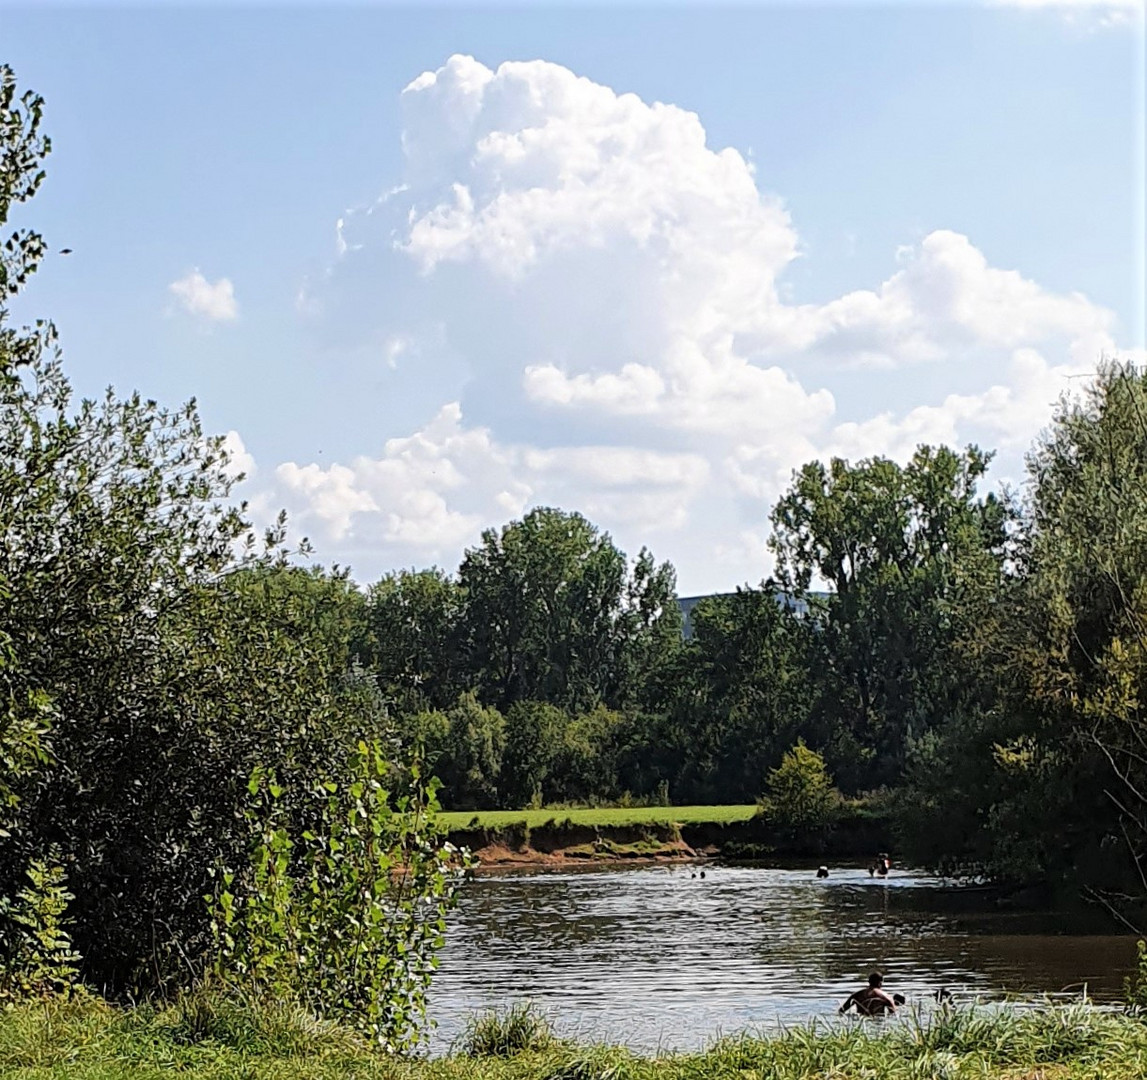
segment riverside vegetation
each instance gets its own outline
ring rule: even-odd
[[[1092,384],[1062,404],[1030,455],[1027,493],[979,493],[990,453],[922,445],[905,465],[880,458],[804,465],[771,515],[777,580],[698,603],[684,638],[673,569],[644,550],[632,561],[582,515],[543,507],[481,537],[456,570],[396,571],[362,591],[345,570],[301,566],[308,545],[288,546],[285,518],[260,536],[250,527],[223,440],[204,434],[193,402],[171,409],[135,394],[75,402],[51,321],[13,326],[7,301],[26,287],[49,250],[34,228],[20,227],[0,247],[0,988],[3,1067],[110,1076],[180,1060],[208,1075],[317,1075],[341,1054],[361,1071],[463,1069],[457,1063],[393,1065],[366,1048],[411,1051],[425,1032],[425,995],[466,854],[452,849],[438,814],[566,805],[757,804],[773,828],[804,837],[829,827],[843,806],[874,799],[894,807],[900,849],[911,860],[1094,901],[1128,926],[1142,927],[1147,896],[1147,719],[1143,713],[1147,650],[1147,376],[1130,366],[1104,360]],[[979,1035],[985,1069],[1024,1069],[1042,1053],[1081,1076],[1104,1051],[1128,1063],[1142,1054],[1139,1022],[1084,1012],[936,1021]],[[43,102],[0,66],[0,228],[34,196],[44,178]],[[771,1054],[857,1054],[856,1076],[869,1067],[872,1033],[793,1034],[775,1042],[651,1064],[620,1055],[613,1075],[770,1070]],[[504,1075],[607,1075],[567,1046],[529,1052]],[[278,1053],[275,1030],[314,1044],[316,1059],[283,1067],[257,1062],[245,1031]],[[1022,1061],[1000,1047],[1025,1031],[1032,1041]]]

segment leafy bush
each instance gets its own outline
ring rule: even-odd
[[[351,1024],[389,1052],[407,1050],[418,1044],[425,1019],[425,997],[443,939],[445,916],[469,859],[446,842],[436,820],[435,780],[425,781],[416,762],[405,769],[395,767],[381,744],[360,743],[343,775],[324,780],[312,790],[314,828],[297,832],[286,811],[286,792],[271,771],[257,769],[250,779],[248,817],[258,834],[245,872],[223,871],[217,893],[208,899],[218,940],[216,973],[220,981],[256,999],[280,997],[295,999],[322,1019]]]
[[[822,828],[830,822],[834,809],[839,801],[839,795],[833,786],[822,756],[806,746],[803,740],[799,741],[785,754],[780,765],[768,774],[767,795],[762,801],[762,808],[770,821],[780,827],[797,830],[814,830]]]
[[[62,867],[34,860],[26,872],[28,882],[18,893],[14,903],[6,897],[0,897],[0,1001],[29,997],[41,997],[71,993],[81,957],[74,949],[67,929],[65,914],[72,895],[65,886],[65,874]]]

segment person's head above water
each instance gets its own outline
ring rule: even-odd
[[[869,975],[868,982],[870,987],[879,988],[882,986],[883,978],[882,973],[875,971]]]

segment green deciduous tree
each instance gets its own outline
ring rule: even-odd
[[[591,710],[566,721],[551,770],[551,789],[547,793],[551,799],[561,801],[577,801],[608,800],[618,797],[618,766],[619,744],[627,725],[625,715],[599,704]]]
[[[807,464],[795,475],[792,487],[774,509],[771,542],[784,588],[804,596],[816,579],[832,587],[826,602],[813,604],[819,654],[810,661],[820,685],[814,712],[835,735],[826,750],[839,777],[850,788],[898,781],[909,740],[942,721],[961,691],[958,672],[948,663],[953,642],[963,631],[969,596],[998,589],[1007,552],[1007,506],[992,495],[979,499],[976,489],[991,457],[972,446],[963,452],[921,446],[905,467],[880,457],[851,465],[841,459]]]
[[[20,659],[9,636],[0,625],[0,840],[6,835],[11,822],[10,813],[17,799],[15,784],[37,766],[46,762],[46,740],[50,716],[50,702],[42,690],[29,684],[19,671]],[[15,75],[7,65],[0,65],[0,230],[5,230],[13,206],[31,199],[44,179],[44,161],[50,150],[50,141],[40,130],[43,108],[42,98],[29,91],[18,95]],[[49,323],[39,322],[33,327],[12,327],[9,322],[8,298],[18,293],[38,266],[45,250],[41,234],[26,228],[15,231],[0,248],[0,390],[19,385],[19,369],[54,348],[55,332]],[[0,530],[5,529],[12,515],[12,504],[23,486],[23,477],[0,473]],[[0,606],[10,598],[9,582],[0,574]]]
[[[554,764],[564,740],[568,717],[562,710],[545,702],[521,701],[511,706],[505,717],[505,748],[502,762],[500,791],[504,805],[511,807],[522,807],[546,797]]]
[[[807,728],[813,684],[808,675],[809,628],[779,601],[775,588],[769,585],[703,600],[693,609],[693,633],[686,650],[687,674],[676,683],[685,693],[678,697],[673,710],[684,768],[674,784],[677,790],[718,802],[753,801],[760,793],[761,776],[779,763],[782,755]]]
[[[645,551],[631,576],[623,553],[580,514],[539,507],[499,531],[486,530],[478,547],[466,551],[458,576],[465,593],[466,640],[470,677],[477,682],[486,700],[504,710],[517,701],[545,701],[572,712],[585,711],[601,701],[614,706],[637,695],[659,644],[671,635],[679,617],[672,599],[672,570],[656,566]]]
[[[241,810],[247,778],[255,764],[272,759],[286,779],[330,769],[360,737],[375,737],[386,725],[386,710],[371,679],[347,664],[360,604],[346,576],[287,568],[282,523],[258,541],[230,496],[236,477],[221,440],[204,433],[193,402],[177,410],[110,390],[97,401],[74,401],[49,323],[14,330],[0,301],[0,643],[0,788],[6,818],[0,823],[0,895],[16,896],[29,866],[61,867],[73,894],[68,907],[85,978],[111,993],[135,992],[187,978],[212,944],[201,899],[213,865],[245,849],[248,840]],[[37,134],[42,102],[30,94],[18,99],[10,71],[0,70],[0,223],[40,185],[46,142]],[[45,248],[37,233],[17,232],[0,256],[5,297],[26,282]]]
[[[1052,424],[1028,457],[1032,488],[1026,523],[1026,581],[1020,617],[1012,633],[1011,665],[1020,675],[1022,696],[1013,703],[1025,715],[1027,730],[1006,749],[1012,773],[1008,799],[994,812],[1001,813],[1019,801],[1028,814],[1013,814],[1016,831],[1047,875],[1087,881],[1093,890],[1138,891],[1147,900],[1147,598],[1147,375],[1129,365],[1107,362],[1084,392],[1063,401]]]
[[[1142,373],[1122,364],[1103,364],[1093,384],[1062,400],[1053,422],[1028,456],[1030,486],[1014,548],[1014,570],[988,603],[972,604],[964,614],[966,628],[953,653],[954,666],[976,672],[979,694],[965,696],[953,721],[916,742],[911,753],[907,796],[908,852],[930,861],[1077,894],[1082,888],[1127,918],[1133,911],[1125,902],[1133,891],[1146,896],[1147,820],[1147,727],[1143,715],[1147,602],[1147,381]]]
[[[472,691],[461,695],[452,707],[446,711],[427,710],[405,720],[402,725],[404,737],[411,746],[422,748],[426,763],[442,783],[442,796],[448,809],[480,809],[498,807],[499,787],[505,741],[505,721],[496,709],[483,706]]]
[[[366,606],[366,628],[360,648],[365,663],[377,676],[381,689],[393,700],[399,713],[412,713],[424,708],[449,708],[463,689],[462,648],[464,593],[457,582],[435,568],[421,571],[401,571],[388,574],[370,588]]]

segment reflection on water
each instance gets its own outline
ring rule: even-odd
[[[1134,937],[1083,933],[1080,927],[1052,914],[1001,913],[986,894],[951,887],[938,878],[895,871],[885,880],[870,878],[864,869],[834,868],[829,879],[817,880],[811,870],[707,866],[704,880],[692,868],[659,866],[635,869],[480,877],[466,884],[458,909],[452,914],[441,968],[431,989],[430,1014],[440,1024],[432,1046],[444,1049],[470,1013],[519,999],[530,998],[558,1019],[560,1032],[622,1043],[641,1049],[697,1047],[724,1033],[834,1015],[837,1005],[877,967],[885,973],[886,990],[906,993],[910,1002],[925,1002],[941,985],[951,988],[959,999],[1001,994],[1079,993],[1084,985],[1095,1000],[1114,999],[1134,961]]]

